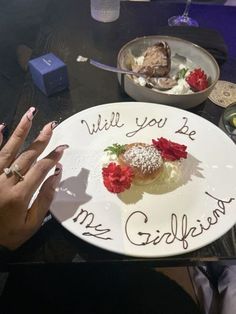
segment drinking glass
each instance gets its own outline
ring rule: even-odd
[[[111,22],[116,20],[119,18],[120,10],[120,0],[90,0],[90,2],[91,14],[94,19],[101,22]]]
[[[171,26],[189,26],[198,27],[199,25],[197,21],[190,17],[189,16],[189,12],[190,6],[192,1],[191,0],[187,0],[186,3],[185,9],[182,15],[178,16],[173,16],[168,19],[168,25]]]

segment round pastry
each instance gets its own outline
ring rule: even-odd
[[[125,145],[125,152],[119,155],[118,160],[121,165],[125,165],[131,167],[134,173],[133,183],[140,185],[146,185],[151,183],[155,181],[159,176],[161,172],[163,164],[163,160],[159,152],[153,145],[142,143],[134,143]]]

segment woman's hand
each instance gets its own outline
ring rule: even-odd
[[[48,144],[52,135],[53,130],[57,124],[53,121],[44,126],[37,138],[30,146],[30,147],[18,156],[18,152],[25,140],[29,132],[32,125],[32,121],[36,113],[36,109],[32,106],[22,118],[14,132],[6,144],[0,151],[0,245],[4,246],[11,250],[18,248],[34,234],[40,227],[53,199],[55,189],[59,184],[61,177],[62,166],[58,163],[68,145],[63,145],[59,146],[44,158],[37,161],[38,156],[42,153]],[[42,185],[39,193],[29,209],[29,204],[31,199],[37,189],[45,179],[46,175],[55,166],[54,174],[49,177]],[[3,138],[2,133],[4,126],[0,124],[0,146]]]

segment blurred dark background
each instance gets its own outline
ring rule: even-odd
[[[27,62],[31,55],[43,17],[45,17],[47,7],[53,0],[0,0],[0,123],[4,121],[7,125],[11,125],[14,114],[21,89],[24,83],[25,69]],[[220,0],[193,0],[193,3],[216,3],[223,4],[228,1]],[[183,0],[172,0],[171,2],[186,2]],[[167,2],[168,0],[163,1],[157,0],[150,0],[152,1]],[[8,128],[4,131],[8,133]],[[86,0],[77,0],[81,2]]]
[[[43,14],[50,0],[19,0],[0,0],[0,122],[4,122],[9,126],[11,123],[16,109],[16,105],[23,83],[24,85],[25,66],[31,55],[39,29],[42,20]],[[6,127],[6,132],[9,130]]]

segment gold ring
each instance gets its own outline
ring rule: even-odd
[[[6,176],[9,177],[13,174],[18,176],[18,177],[20,181],[24,180],[24,176],[21,175],[20,171],[20,167],[16,164],[14,165],[9,168],[4,168],[3,170]]]
[[[4,168],[3,170],[6,176],[9,177],[12,173],[12,172],[11,168]]]
[[[24,180],[24,176],[21,175],[19,166],[16,164],[12,166],[11,169],[12,173],[18,176],[20,181]]]

